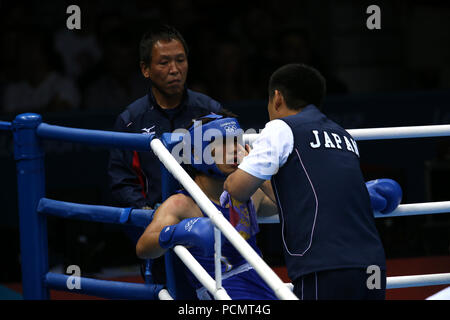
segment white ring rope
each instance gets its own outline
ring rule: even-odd
[[[417,138],[433,137],[446,136],[450,136],[450,125],[429,125],[427,126],[416,126],[396,127],[376,128],[354,129],[347,129],[347,130],[355,140],[377,140],[394,139]],[[252,134],[244,134],[243,140],[251,146],[259,134],[254,133]]]
[[[395,217],[417,215],[429,214],[444,213],[450,213],[450,201],[442,201],[440,202],[417,203],[407,204],[402,204],[397,207],[394,211],[388,214],[378,213],[380,212],[374,212],[374,216],[377,218],[382,218]],[[279,218],[278,214],[266,217],[259,217],[257,222],[264,224],[275,223],[279,223]]]
[[[413,275],[407,276],[403,276],[387,277],[387,289],[403,288],[412,287],[428,286],[437,285],[450,284],[450,273],[441,273],[437,274]]]
[[[429,286],[450,284],[450,273],[441,273],[437,274],[414,275],[406,276],[395,276],[386,278],[386,289],[394,289],[401,288],[416,287]],[[294,287],[292,283],[284,283],[292,291]]]
[[[415,215],[427,214],[446,213],[450,212],[450,201],[443,201],[439,202],[415,203],[399,205],[392,213],[386,214],[375,212],[375,217],[379,218],[388,217],[406,216]]]
[[[428,126],[418,126],[396,127],[377,128],[357,129],[352,129],[346,130],[357,140],[368,140],[391,139],[419,138],[433,137],[446,136],[450,136],[450,125],[430,125]]]
[[[221,266],[222,268],[221,259],[222,255],[221,254],[221,234],[220,230],[215,227],[214,228],[215,248],[214,263],[215,261],[215,272],[216,286],[216,290],[218,290],[222,288],[222,271]]]

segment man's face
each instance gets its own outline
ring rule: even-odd
[[[186,53],[181,42],[177,40],[172,40],[168,41],[157,41],[152,48],[152,56],[150,64],[148,68],[144,68],[143,72],[145,77],[147,72],[148,76],[152,81],[153,85],[162,93],[169,96],[180,94],[183,92],[188,70],[188,63]]]

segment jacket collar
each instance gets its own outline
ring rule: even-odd
[[[150,79],[149,82],[149,87],[147,97],[148,95],[149,106],[150,110],[156,109],[163,112],[165,111],[157,102],[152,91],[152,83]],[[183,95],[181,102],[176,108],[172,109],[173,110],[180,110],[185,106],[187,101],[188,101],[188,92],[186,84],[185,83]]]

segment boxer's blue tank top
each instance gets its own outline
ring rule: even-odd
[[[228,240],[222,235],[222,273],[230,272],[247,262]],[[202,255],[200,250],[195,247],[187,248],[190,252],[204,268],[214,279],[215,275],[215,268],[214,257],[206,257]],[[216,207],[229,222],[230,220],[229,207],[225,208],[213,202]],[[252,248],[260,255],[262,254],[256,244],[256,236],[252,235],[247,241]],[[193,276],[191,272],[187,272],[187,275],[190,282],[196,289],[202,287],[198,280]],[[177,192],[190,197],[189,193],[183,189]],[[205,217],[208,216],[202,212]]]

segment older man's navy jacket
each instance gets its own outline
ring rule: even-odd
[[[144,152],[139,152],[127,150],[111,149],[108,170],[110,184],[114,205],[122,207],[137,207],[152,206],[161,201],[161,185],[160,162],[157,157],[152,151]],[[114,127],[115,131],[135,133],[163,135],[163,133],[170,132],[178,128],[184,128],[191,123],[193,119],[210,112],[216,112],[222,109],[220,103],[203,94],[186,89],[182,103],[177,108],[170,110],[162,109],[156,102],[151,91],[145,96],[133,102],[118,117]]]

